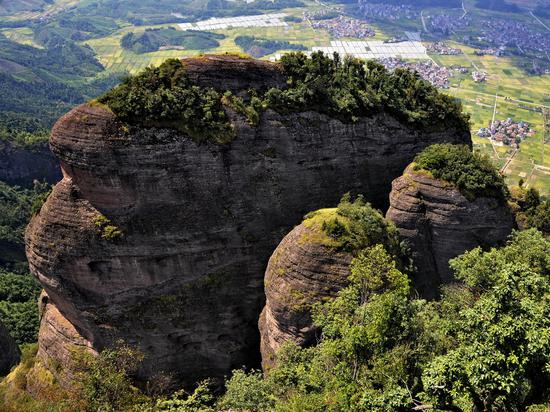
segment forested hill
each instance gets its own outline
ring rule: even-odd
[[[0,15],[7,15],[19,12],[43,10],[45,6],[52,4],[54,0],[0,0]]]
[[[101,93],[118,82],[121,74],[100,75],[103,70],[92,51],[58,35],[51,33],[48,35],[43,34],[44,44],[39,48],[10,41],[5,35],[0,34],[0,139],[15,139],[24,132],[41,136],[52,126],[56,119],[76,105]]]

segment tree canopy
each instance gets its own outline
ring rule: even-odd
[[[243,112],[253,112],[253,118],[259,118],[260,111],[269,108],[282,112],[318,111],[346,122],[356,122],[359,118],[386,112],[412,127],[421,127],[428,130],[441,130],[450,127],[468,131],[468,117],[464,114],[458,101],[442,93],[411,71],[398,69],[390,73],[381,65],[372,61],[364,62],[348,57],[341,59],[336,53],[332,58],[320,52],[314,53],[309,57],[301,52],[284,55],[279,63],[287,79],[287,85],[282,88],[272,88],[262,95],[255,91],[249,91],[246,104],[242,101]],[[183,131],[196,138],[224,142],[231,141],[234,135],[223,105],[235,106],[236,98],[229,99],[226,91],[196,86],[187,76],[182,62],[172,58],[156,68],[148,68],[136,76],[126,78],[122,83],[98,99],[100,103],[106,104],[120,119],[131,125],[174,128]]]
[[[488,157],[472,151],[465,145],[437,144],[429,146],[414,158],[414,170],[429,172],[434,178],[443,180],[454,184],[468,199],[472,200],[479,196],[490,196],[503,200],[507,195],[507,188],[503,178],[498,172]]]

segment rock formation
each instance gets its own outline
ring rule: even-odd
[[[222,377],[233,368],[259,363],[257,319],[264,302],[263,277],[269,256],[288,230],[309,210],[336,203],[344,192],[365,193],[378,208],[386,205],[391,182],[421,149],[435,142],[471,143],[468,130],[423,131],[409,128],[384,112],[349,124],[313,111],[282,115],[268,108],[254,127],[242,116],[227,109],[237,137],[230,144],[199,143],[171,129],[139,129],[129,133],[110,111],[92,103],[77,107],[59,120],[52,131],[51,148],[62,164],[63,178],[27,229],[26,240],[30,268],[46,290],[51,304],[90,347],[99,350],[119,338],[142,349],[147,355],[139,376],[146,378],[159,371],[173,372],[179,380],[190,383],[207,376]],[[272,65],[225,56],[185,60],[190,78],[215,87],[229,78],[235,90],[279,83],[280,73]],[[59,317],[41,323],[39,356],[46,361],[63,357],[63,347],[74,339],[59,332]],[[53,337],[46,345],[45,336]]]
[[[422,171],[414,171],[412,165],[407,168],[402,176],[393,181],[390,196],[390,207],[385,217],[394,222],[401,235],[409,244],[412,250],[417,273],[413,284],[423,297],[430,298],[438,296],[440,284],[452,282],[452,272],[448,264],[449,260],[477,246],[487,247],[496,245],[505,241],[513,229],[513,219],[512,214],[505,201],[490,197],[478,197],[470,202],[454,185],[437,179]]]
[[[0,376],[3,376],[9,372],[11,368],[19,362],[20,356],[20,352],[18,347],[14,340],[13,340],[4,326],[0,321]]]
[[[336,249],[327,241],[327,236],[319,225],[310,225],[307,221],[297,226],[283,239],[270,258],[265,275],[264,282],[266,304],[260,316],[259,325],[261,341],[262,364],[265,370],[274,364],[276,353],[284,342],[292,341],[301,346],[306,346],[315,343],[317,330],[312,323],[310,308],[315,302],[322,302],[324,298],[335,296],[338,290],[344,287],[350,274],[349,266],[352,259],[352,253]]]
[[[24,147],[13,143],[9,141],[0,141],[0,180],[12,185],[27,186],[31,186],[34,180],[45,181],[53,184],[57,182],[61,179],[61,170],[58,162],[49,149],[47,142],[36,143],[29,147]]]

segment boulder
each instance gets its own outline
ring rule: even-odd
[[[439,295],[440,285],[453,282],[453,275],[448,263],[450,259],[478,246],[486,248],[503,243],[511,233],[514,223],[511,211],[504,199],[480,196],[470,201],[453,184],[433,178],[429,173],[414,170],[414,165],[409,165],[402,176],[393,181],[390,196],[390,206],[385,217],[394,222],[401,236],[410,246],[416,268],[416,274],[413,284],[422,297],[434,298]]]

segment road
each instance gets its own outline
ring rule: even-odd
[[[503,174],[505,173],[506,169],[512,161],[515,156],[519,150],[519,149],[516,148],[512,154],[508,159],[502,168],[501,167],[500,173]]]
[[[534,15],[532,11],[530,11],[531,16],[534,18],[543,26],[549,31],[550,31],[550,27],[549,27],[542,21],[536,16]]]
[[[463,54],[466,58],[472,65],[476,70],[476,71],[480,71],[478,67],[470,58],[467,54],[467,53],[463,51]]]
[[[462,0],[462,9],[464,12],[464,14],[462,15],[460,19],[464,19],[464,18],[467,14],[468,13],[466,9],[465,10],[464,0]]]
[[[493,113],[491,125],[495,122],[496,113],[498,100],[498,89],[495,95],[495,100],[493,109]],[[496,149],[492,138],[490,138],[491,145],[497,158],[501,159],[500,158],[500,157],[497,150]],[[504,171],[515,154],[515,151],[512,156],[504,166],[501,170],[502,174]]]
[[[427,33],[428,33],[428,31],[425,21],[423,14],[423,10],[421,10],[421,19],[424,31]]]
[[[496,111],[497,107],[498,95],[498,90],[496,94],[495,92],[495,100],[493,114],[492,119],[492,123],[496,122],[495,121]]]

